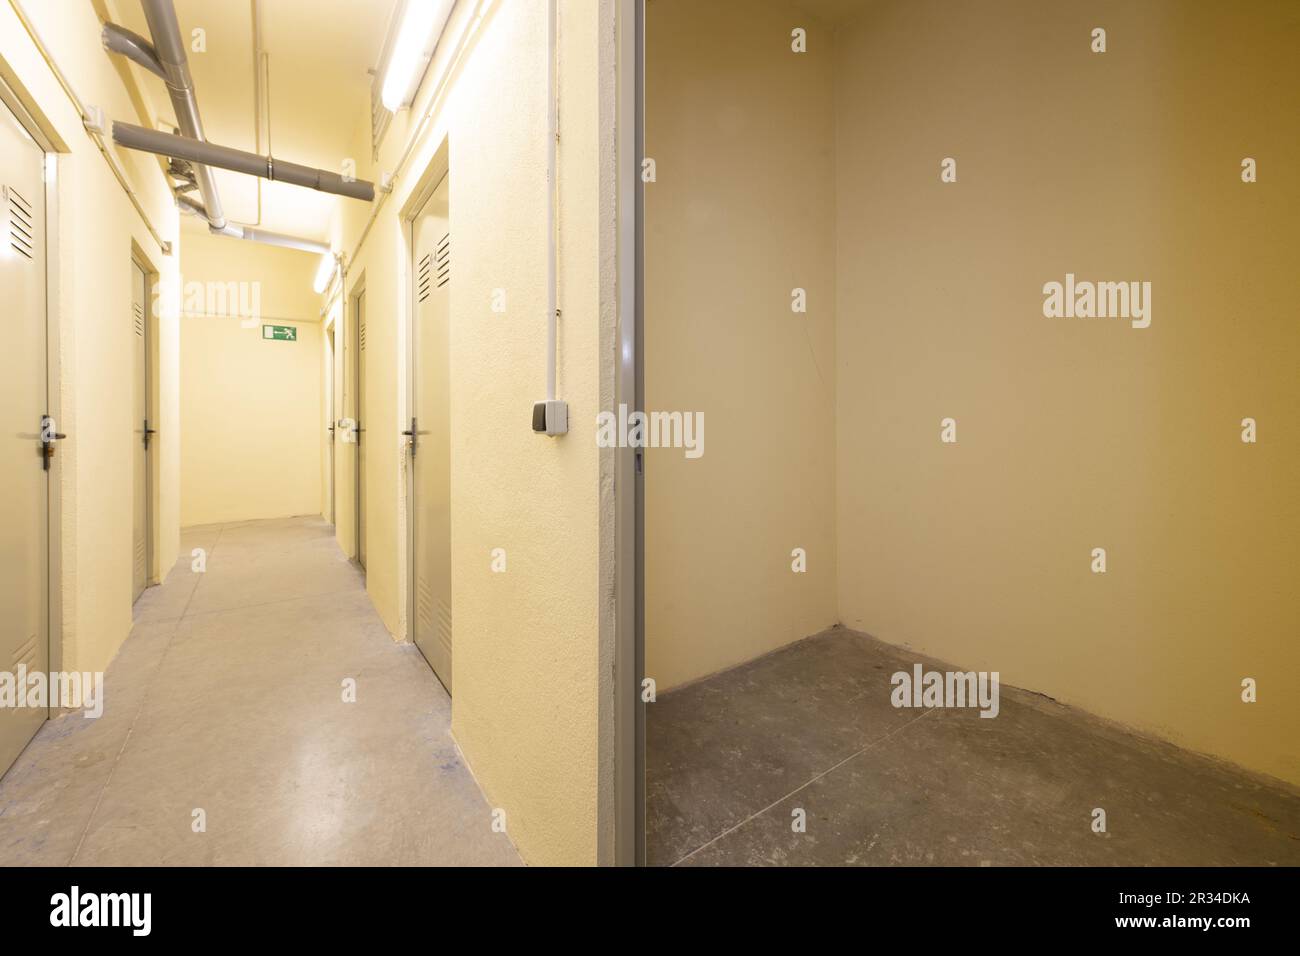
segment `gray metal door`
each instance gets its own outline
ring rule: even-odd
[[[132,276],[131,329],[134,367],[133,376],[134,387],[133,482],[133,601],[140,596],[148,584],[149,564],[150,498],[149,449],[152,430],[149,420],[148,285],[145,270],[133,260],[131,264]]]
[[[413,543],[414,629],[415,641],[448,692],[452,693],[452,597],[451,592],[449,323],[450,315],[451,247],[449,212],[449,181],[445,176],[413,224],[414,320],[412,330],[412,417],[410,439]]]
[[[13,674],[15,683],[35,672],[49,673],[49,490],[47,448],[42,439],[47,400],[46,217],[43,177],[44,153],[8,109],[0,103],[0,229],[0,287],[3,291],[5,346],[0,352],[0,408],[6,424],[0,432],[0,597],[0,670]],[[48,707],[0,706],[0,774],[7,770],[48,716]]]
[[[364,291],[356,299],[356,337],[357,341],[355,378],[356,382],[355,409],[356,433],[356,468],[355,485],[356,489],[355,526],[357,560],[362,568],[366,568],[366,540],[365,505],[366,499],[365,470],[365,435],[366,407],[365,402],[366,372],[366,337],[365,296]]]
[[[335,447],[336,425],[335,370],[335,325],[330,325],[326,331],[325,341],[326,347],[324,378],[327,407],[327,425],[325,437],[326,477],[328,484],[328,507],[326,516],[329,523],[333,526],[336,522],[335,481]]]

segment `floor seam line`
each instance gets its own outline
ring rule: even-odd
[[[732,833],[738,830],[773,808],[849,762],[898,734],[935,711],[938,708],[930,708],[881,737],[872,741],[776,800],[723,831],[714,837],[683,856],[670,866],[675,867]]]
[[[146,704],[154,683],[153,677],[161,670],[163,663],[173,641],[184,621],[194,594],[202,580],[201,577],[188,597],[180,617],[176,619],[167,642],[142,693],[140,704],[132,718],[122,744],[114,758],[113,764],[100,789],[75,848],[67,863],[68,867],[74,863],[83,846],[95,817],[118,766]],[[218,531],[217,540],[213,545],[214,552],[224,526]]]

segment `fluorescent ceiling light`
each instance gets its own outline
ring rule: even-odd
[[[330,284],[335,266],[335,259],[332,252],[323,253],[313,284],[313,289],[316,294],[323,294]]]
[[[381,96],[384,107],[393,113],[410,105],[450,14],[453,0],[405,0],[398,29],[385,72]]]

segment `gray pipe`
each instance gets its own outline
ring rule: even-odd
[[[142,5],[155,50],[180,128],[185,137],[198,141],[205,140],[193,85],[175,11],[171,0],[141,0]],[[195,163],[194,171],[210,226],[217,230],[224,229],[226,221],[212,171],[200,163]]]
[[[200,202],[187,195],[177,193],[175,196],[177,206],[180,211],[189,213],[200,217],[206,219],[206,212]]]
[[[161,78],[166,79],[166,74],[158,58],[157,52],[148,40],[131,31],[112,23],[105,23],[101,37],[105,49],[127,57]]]
[[[374,184],[363,180],[346,180],[340,174],[218,145],[188,137],[174,135],[118,121],[113,123],[113,140],[124,147],[191,161],[197,170],[212,166],[367,201],[374,200]]]

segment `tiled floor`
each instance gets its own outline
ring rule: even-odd
[[[1300,794],[1287,786],[1145,738],[1039,696],[1003,686],[999,716],[982,720],[973,709],[896,709],[890,704],[891,674],[921,661],[927,669],[954,670],[854,632],[835,629],[754,661],[660,696],[647,710],[647,838],[649,862],[656,865],[1300,865]],[[1106,812],[1106,833],[1091,829],[1096,807]],[[795,832],[795,810],[805,811],[806,832]]]
[[[317,517],[196,527],[182,533],[182,557],[163,585],[146,591],[137,604],[135,627],[106,674],[104,715],[95,721],[74,713],[50,720],[0,782],[0,864],[517,865],[520,860],[505,835],[492,832],[490,809],[449,736],[451,702],[414,645],[393,643],[365,593],[363,576],[336,547],[331,528]],[[191,549],[207,550],[206,572],[191,572]],[[356,680],[356,702],[343,702],[343,681]],[[203,811],[206,830],[194,832],[195,810]]]

